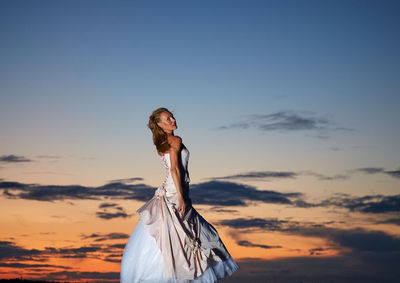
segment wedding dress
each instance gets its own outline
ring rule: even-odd
[[[161,282],[171,283],[214,282],[234,273],[239,267],[227,250],[219,236],[217,230],[202,217],[191,205],[189,194],[189,185],[190,179],[188,169],[189,152],[183,144],[178,157],[183,195],[188,208],[186,213],[183,217],[177,209],[178,192],[174,183],[170,169],[171,165],[169,152],[160,157],[166,169],[166,177],[161,186],[157,188],[153,197],[136,211],[140,214],[140,218],[125,247],[121,262],[120,282],[125,283],[144,282],[148,283]]]

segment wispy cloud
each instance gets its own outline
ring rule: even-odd
[[[82,234],[81,237],[83,239],[87,239],[91,238],[95,240],[93,241],[102,241],[120,239],[124,239],[129,238],[129,235],[125,233],[117,233],[113,232],[115,233],[93,233],[89,235]]]
[[[12,199],[28,199],[42,201],[50,201],[72,199],[90,199],[94,200],[113,199],[134,199],[142,201],[147,201],[153,196],[156,188],[151,187],[144,184],[133,184],[129,185],[120,183],[112,183],[97,187],[89,187],[74,185],[49,185],[27,184],[16,182],[0,182],[0,190],[3,190],[3,196]],[[232,182],[214,181],[210,181],[191,185],[191,198],[198,204],[206,204],[220,206],[248,206],[247,201],[258,201],[267,203],[288,204],[296,204],[293,201],[300,199],[304,194],[296,192],[290,193],[281,193],[276,191],[266,190],[258,190],[252,186]],[[98,214],[104,217],[112,217],[112,215],[106,214]]]
[[[262,131],[277,131],[281,132],[290,131],[318,131],[316,137],[323,138],[330,137],[326,134],[330,131],[354,131],[354,129],[335,125],[337,124],[327,117],[319,117],[312,113],[303,111],[290,111],[286,110],[284,111],[280,111],[269,114],[258,114],[246,115],[244,121],[239,121],[226,125],[215,128],[218,130],[237,129],[244,129],[255,128]]]
[[[367,213],[375,213],[400,212],[400,195],[391,195],[387,196],[381,195],[368,195],[360,197],[354,197],[340,194],[336,196],[330,197],[318,204],[320,206],[330,206],[343,207],[348,209],[351,211],[355,211]]]
[[[274,218],[269,219],[257,218],[239,218],[235,219],[221,220],[218,224],[237,229],[244,229],[244,231],[250,232],[259,229],[269,231],[276,231],[308,237],[318,237],[326,239],[330,241],[334,244],[338,244],[342,247],[346,247],[350,248],[354,251],[396,251],[400,253],[400,238],[386,233],[382,231],[367,230],[362,228],[345,229],[333,228],[320,223],[281,220]]]
[[[256,247],[265,249],[278,248],[282,248],[282,246],[278,245],[272,246],[261,244],[257,244],[250,242],[246,240],[241,240],[243,241],[239,241],[236,243],[240,246],[251,247]]]
[[[145,179],[141,177],[131,177],[133,178],[118,179],[112,180],[108,183],[130,183],[138,181],[142,181]]]
[[[142,184],[136,184],[128,185],[116,182],[97,187],[92,187],[76,185],[49,185],[29,184],[25,184],[17,182],[0,182],[0,190],[3,190],[3,196],[11,199],[16,198],[43,201],[50,201],[70,199],[82,199],[103,200],[104,198],[117,199],[135,199],[143,201],[148,200],[154,193],[155,188]]]
[[[0,162],[7,163],[14,163],[27,162],[31,162],[34,161],[23,156],[19,156],[12,154],[9,155],[4,155],[0,156]]]
[[[350,169],[342,173],[337,174],[332,176],[328,176],[320,173],[309,170],[302,170],[298,172],[288,171],[256,171],[246,172],[235,174],[223,176],[206,178],[206,179],[219,180],[252,180],[259,181],[273,179],[295,179],[301,176],[311,176],[315,177],[319,180],[325,181],[338,180],[346,180],[351,178],[353,174],[361,172],[369,175],[374,174],[385,174],[391,177],[400,178],[400,170],[396,170],[390,171],[380,167],[369,167],[365,168],[360,168]]]
[[[400,227],[400,218],[390,218],[388,219],[376,222],[378,224],[390,224],[399,225]]]
[[[191,185],[191,197],[196,204],[205,204],[226,206],[224,205],[233,206],[247,206],[249,201],[258,201],[266,203],[289,204],[294,204],[293,199],[301,198],[303,194],[298,192],[288,193],[281,193],[276,191],[266,190],[258,190],[252,186],[232,182],[218,181],[210,181],[197,184]]]
[[[89,258],[105,261],[116,262],[120,262],[125,243],[115,244],[105,244],[85,245],[78,247],[74,247],[56,248],[47,246],[43,249],[29,249],[19,246],[15,242],[9,241],[0,241],[0,266],[8,267],[21,268],[27,269],[41,267],[49,267],[67,269],[72,269],[71,267],[58,265],[46,264],[49,259],[60,258],[76,258],[80,259]],[[125,239],[130,236],[123,233],[111,233],[109,234],[104,234],[97,237],[91,235],[89,236],[82,236],[83,239],[92,238],[98,241],[101,241],[113,239]],[[32,263],[29,261],[35,261],[40,262],[40,264]]]
[[[99,208],[103,209],[103,211],[96,212],[96,215],[100,218],[108,220],[110,219],[123,217],[121,218],[131,217],[132,215],[131,213],[130,215],[125,212],[124,208],[120,206],[116,203],[103,203],[99,205]]]
[[[351,196],[347,194],[336,194],[316,203],[311,203],[304,200],[304,194],[299,192],[282,193],[277,191],[269,190],[261,190],[256,187],[235,182],[219,181],[214,180],[190,185],[190,193],[193,203],[216,206],[222,206],[227,210],[226,206],[248,206],[251,202],[270,203],[287,205],[304,208],[315,207],[327,207],[331,206],[345,208],[351,211],[356,211],[366,213],[387,213],[400,211],[400,195],[383,195]],[[154,196],[155,188],[142,184],[134,184],[112,183],[97,187],[89,187],[73,185],[69,186],[53,185],[24,184],[17,182],[0,182],[0,188],[3,192],[3,196],[10,199],[26,199],[42,201],[48,201],[78,199],[107,200],[108,199],[133,199],[141,201],[147,201]],[[99,205],[99,208],[103,211],[97,212],[97,216],[104,219],[110,219],[120,217],[129,217],[122,207],[116,203],[106,202]]]
[[[229,234],[240,235],[249,235],[253,232],[277,232],[304,237],[320,238],[325,240],[327,246],[312,248],[308,250],[310,257],[302,257],[268,260],[251,259],[240,261],[241,271],[237,274],[238,278],[244,273],[242,278],[255,281],[258,273],[262,273],[262,279],[271,278],[271,274],[276,274],[282,282],[292,282],[309,278],[325,280],[330,277],[335,282],[374,282],[378,281],[385,282],[396,282],[398,274],[397,260],[400,256],[400,238],[391,234],[376,230],[369,230],[358,227],[350,229],[342,229],[334,227],[330,227],[320,223],[283,220],[275,218],[237,218],[222,220],[218,223],[235,229]],[[338,256],[319,257],[329,250],[337,251]],[[246,269],[253,271],[248,275]],[[335,272],[331,269],[335,265]],[[248,247],[254,247],[250,243]],[[266,243],[258,243],[262,245]]]
[[[298,175],[294,172],[270,171],[251,171],[253,172],[248,172],[230,175],[218,177],[211,177],[206,179],[210,179],[214,180],[223,179],[227,180],[232,179],[240,179],[244,180],[249,179],[256,180],[260,180],[268,178],[268,179],[277,178],[284,178],[282,179],[290,178],[294,178]]]

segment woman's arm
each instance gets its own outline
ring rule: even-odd
[[[181,182],[181,175],[179,165],[178,156],[182,141],[182,139],[178,136],[172,136],[170,144],[171,144],[170,153],[171,171],[172,177],[176,187],[178,194],[178,211],[183,215],[185,214],[186,210],[186,203],[184,202],[182,185]]]

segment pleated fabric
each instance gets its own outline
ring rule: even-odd
[[[121,283],[146,282],[214,282],[235,272],[239,267],[227,250],[216,229],[199,214],[192,205],[189,196],[189,183],[190,179],[187,170],[188,166],[189,151],[183,146],[180,156],[183,195],[188,206],[187,214],[181,215],[177,209],[178,193],[171,175],[169,154],[165,154],[162,158],[166,171],[166,177],[161,186],[157,188],[153,197],[136,211],[141,215],[139,220],[125,247],[121,265]]]

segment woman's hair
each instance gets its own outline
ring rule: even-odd
[[[153,141],[158,151],[163,153],[169,149],[170,148],[170,144],[168,144],[167,135],[162,128],[160,128],[156,123],[161,121],[161,119],[160,114],[165,111],[171,114],[172,114],[167,108],[161,107],[152,112],[152,113],[149,117],[149,121],[147,125],[150,129],[152,131],[153,137]]]

